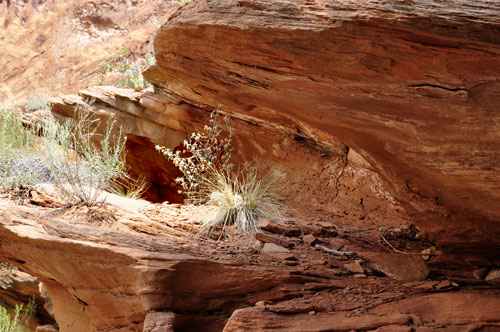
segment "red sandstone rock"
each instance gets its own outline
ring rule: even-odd
[[[351,262],[353,263],[348,263],[343,265],[344,268],[353,273],[358,274],[362,274],[365,272],[363,268],[359,262]]]
[[[295,256],[291,252],[289,249],[282,247],[273,243],[265,243],[261,251],[260,252],[261,256],[267,259],[277,260],[278,261],[282,261],[295,260]]]
[[[167,312],[151,312],[146,315],[144,322],[143,332],[174,332],[175,313]]]
[[[430,271],[428,267],[420,255],[404,254],[394,254],[378,253],[362,252],[358,254],[366,261],[367,267],[396,279],[406,281],[421,281],[426,280],[429,275]]]
[[[223,332],[263,331],[261,332],[274,331],[301,332],[307,331],[311,332],[330,331],[335,332],[355,330],[372,330],[385,325],[405,325],[409,324],[410,316],[401,314],[373,316],[354,317],[348,318],[344,313],[316,314],[313,319],[308,313],[293,315],[280,315],[264,311],[262,308],[256,307],[251,308],[236,310],[228,322]]]
[[[350,159],[352,163],[374,169],[395,198],[405,206],[432,240],[449,252],[496,256],[500,255],[499,193],[500,173],[499,137],[500,73],[493,69],[500,66],[500,6],[497,2],[448,0],[402,1],[395,3],[356,1],[338,2],[296,0],[276,1],[251,0],[239,1],[225,0],[217,1],[201,0],[186,5],[162,27],[154,39],[157,65],[145,74],[157,89],[180,97],[192,104],[213,107],[222,104],[223,110],[235,117],[295,133],[327,148],[341,141],[356,152]],[[361,200],[359,218],[364,218],[363,211],[365,201]]]

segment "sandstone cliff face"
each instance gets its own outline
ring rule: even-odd
[[[28,1],[18,0],[2,1],[0,3],[0,63],[2,67],[0,74],[0,103],[18,103],[24,100],[45,94],[54,95],[67,92],[75,92],[89,84],[96,84],[99,80],[99,69],[97,65],[101,60],[113,60],[115,54],[124,47],[129,48],[129,54],[133,57],[138,57],[152,51],[151,38],[156,30],[177,7],[170,1],[152,1],[100,0],[96,1],[82,0],[61,1],[51,0]]]
[[[157,65],[146,74],[155,85],[155,91],[137,92],[103,86],[52,99],[54,115],[66,118],[91,98],[96,116],[116,120],[128,137],[128,160],[135,174],[148,174],[152,184],[148,197],[154,201],[180,202],[173,180],[179,172],[154,150],[154,144],[178,147],[189,132],[200,130],[218,105],[230,117],[235,129],[235,162],[257,158],[290,181],[284,193],[290,219],[284,227],[290,234],[268,231],[247,238],[232,234],[220,243],[194,237],[196,218],[187,207],[117,199],[96,215],[31,198],[36,205],[22,207],[0,199],[0,261],[10,262],[44,283],[52,300],[60,331],[495,331],[500,326],[498,280],[484,280],[486,275],[498,276],[499,235],[500,4],[484,1],[195,0],[173,15],[154,37]],[[60,29],[74,25],[79,5],[85,6],[84,30],[95,29],[94,40],[122,46],[120,22],[135,19],[123,12],[117,16],[98,12],[107,5],[81,1],[73,7],[68,2],[0,2],[6,16],[5,30],[22,35],[21,24],[36,24],[37,13],[47,7],[70,13],[74,17]],[[380,242],[380,228],[416,222],[439,247],[429,248],[431,279],[407,283],[382,276],[426,279],[429,270],[418,254],[413,265],[406,255],[385,254],[390,247]],[[38,92],[34,79],[18,78],[10,60],[3,94],[16,98],[17,90],[10,87],[26,87]],[[151,2],[106,2],[115,8],[144,8],[145,16],[165,14],[149,6]],[[423,234],[401,239],[402,249],[418,251],[432,245],[422,240]],[[360,253],[355,259],[332,255],[312,244]],[[76,72],[95,64],[89,58],[74,60],[70,45],[67,50],[71,61],[83,61],[67,67]],[[278,243],[287,260],[266,250]],[[6,45],[24,44],[13,36]],[[40,75],[61,75],[55,68]],[[36,14],[22,21],[24,11]],[[130,34],[136,42],[145,36]]]
[[[284,128],[324,146],[335,145],[341,142],[361,155],[377,173],[392,194],[430,234],[433,241],[456,253],[470,252],[494,258],[500,254],[499,192],[500,138],[500,73],[496,70],[500,65],[500,4],[490,1],[369,1],[333,2],[321,1],[200,0],[187,5],[169,19],[155,37],[156,65],[145,74],[157,89],[179,96],[190,103],[204,107],[223,105],[223,110],[237,117]]]
[[[319,142],[306,133],[300,132],[283,124],[262,119],[230,114],[234,136],[233,143],[235,163],[239,164],[259,158],[263,168],[269,168],[286,183],[283,194],[290,210],[286,213],[310,223],[318,219],[338,224],[356,224],[368,228],[381,224],[399,225],[408,222],[406,210],[394,199],[381,182],[380,178],[361,156],[344,144],[333,141],[327,143]],[[133,173],[138,176],[147,176],[152,185],[145,196],[152,201],[159,202],[167,201],[175,203],[183,201],[183,197],[179,195],[175,180],[180,174],[176,168],[153,148],[156,144],[172,148],[180,147],[183,141],[191,132],[202,131],[204,125],[208,124],[210,109],[189,104],[177,97],[159,92],[140,92],[110,87],[93,87],[81,91],[79,96],[69,95],[51,99],[53,114],[60,117],[73,117],[80,107],[91,107],[96,115],[104,121],[113,120],[119,124],[127,138],[127,160]],[[94,100],[91,106],[85,100]]]

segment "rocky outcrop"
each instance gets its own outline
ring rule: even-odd
[[[30,275],[19,270],[10,264],[0,263],[0,305],[8,310],[9,313],[13,313],[15,306],[21,303],[25,305],[32,299],[34,299],[37,308],[36,313],[29,321],[29,325],[32,331],[39,325],[46,323],[53,322],[53,317],[45,308],[46,301],[40,293],[39,289],[41,286],[37,279]]]
[[[126,47],[130,58],[136,59],[152,51],[151,39],[156,30],[177,7],[172,1],[155,1],[141,0],[135,1],[105,0],[76,0],[66,1],[40,0],[34,1],[9,0],[0,2],[0,63],[2,67],[0,74],[0,103],[21,103],[26,100],[32,100],[47,94],[55,95],[63,93],[76,92],[88,85],[93,85],[100,81],[102,68],[97,65],[104,59],[111,62],[118,60],[116,54]]]
[[[23,206],[0,199],[0,259],[11,263],[42,281],[52,301],[56,321],[60,332],[128,331],[146,332],[173,331],[299,331],[303,332],[326,331],[456,331],[467,330],[492,331],[500,325],[497,309],[500,304],[500,292],[495,281],[457,280],[402,282],[363,270],[366,274],[353,274],[344,266],[359,259],[331,255],[313,248],[295,233],[279,233],[284,229],[267,222],[259,238],[268,246],[277,239],[288,246],[287,253],[294,256],[295,260],[269,260],[267,254],[256,245],[254,236],[244,236],[231,232],[220,242],[195,237],[193,233],[200,228],[195,218],[202,212],[188,206],[149,203],[109,195],[105,207],[86,209],[82,207],[60,207],[55,200],[48,204],[53,193],[44,187],[33,188],[32,203],[45,204],[49,207],[31,205]],[[322,243],[336,237],[337,232],[319,224],[304,226],[289,220],[288,228],[298,230],[302,234],[315,234]],[[342,234],[345,242],[354,252],[366,247],[367,233]],[[41,331],[56,331],[52,324],[37,329]],[[403,272],[405,263],[400,260]]]
[[[259,158],[263,168],[271,168],[275,174],[286,182],[283,193],[291,214],[305,220],[319,219],[339,223],[369,225],[383,219],[383,225],[398,225],[407,221],[404,209],[393,198],[382,184],[379,177],[361,156],[341,143],[333,142],[326,144],[319,143],[305,133],[300,133],[279,123],[268,122],[264,119],[253,119],[231,114],[231,124],[233,131],[234,162],[239,164]],[[208,124],[210,110],[184,102],[178,97],[156,91],[136,92],[132,90],[104,86],[88,88],[79,92],[80,96],[68,95],[51,99],[53,115],[61,118],[72,117],[82,108],[90,107],[95,115],[101,119],[103,124],[109,120],[115,121],[127,138],[127,159],[131,172],[138,176],[146,176],[152,184],[145,196],[152,201],[182,202],[183,197],[179,195],[175,180],[181,173],[153,147],[157,144],[174,149],[181,146],[183,141],[191,132],[203,130],[204,125]],[[92,100],[91,106],[86,102]]]
[[[342,144],[359,154],[381,178],[384,185],[434,241],[448,253],[474,255],[495,259],[500,253],[499,166],[500,122],[500,74],[494,69],[500,66],[500,5],[490,1],[422,1],[368,2],[364,1],[334,2],[321,1],[199,0],[186,5],[168,20],[155,37],[156,65],[145,74],[156,88],[203,108],[213,108],[223,104],[222,110],[235,117],[281,129],[327,149]],[[451,265],[468,265],[462,256]],[[327,189],[320,195],[328,195]]]

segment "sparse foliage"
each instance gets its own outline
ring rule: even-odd
[[[279,193],[282,188],[280,179],[274,176],[269,172],[262,172],[259,167],[259,163],[255,162],[246,164],[237,170],[229,162],[232,151],[232,128],[228,117],[224,118],[227,134],[223,136],[223,130],[217,126],[217,111],[211,114],[211,126],[205,126],[204,131],[200,133],[193,133],[183,143],[183,150],[174,151],[160,146],[156,147],[166,158],[173,162],[184,175],[175,181],[181,186],[182,191],[194,204],[207,206],[207,210],[201,218],[202,227],[200,233],[211,235],[215,229],[221,228],[222,234],[228,225],[234,225],[245,233],[253,233],[258,229],[257,217],[261,216],[276,219],[281,219],[282,204]]]
[[[26,305],[22,304],[15,306],[14,314],[12,318],[4,307],[0,306],[0,331],[5,332],[30,332],[29,323],[29,319],[35,314],[36,310],[36,305],[34,297],[31,297]]]
[[[188,139],[184,140],[183,144],[183,148],[176,151],[160,146],[155,148],[176,165],[183,174],[183,176],[176,179],[177,184],[182,188],[181,193],[185,194],[192,199],[197,199],[203,176],[210,170],[220,171],[229,169],[233,166],[229,162],[232,151],[231,143],[232,137],[232,131],[230,122],[228,117],[224,117],[227,134],[226,138],[222,136],[223,131],[218,125],[217,121],[218,119],[217,110],[210,115],[210,126],[205,126],[203,132],[192,133]]]
[[[54,180],[65,196],[72,199],[73,203],[82,203],[88,206],[96,205],[104,200],[103,192],[110,190],[112,183],[122,176],[125,176],[123,154],[126,140],[122,137],[121,132],[117,135],[113,135],[113,122],[107,124],[105,134],[98,140],[96,132],[98,120],[92,118],[89,111],[83,109],[79,109],[75,120],[69,119],[62,125],[50,119],[45,120],[42,126],[42,135],[46,140],[46,156],[51,169],[55,175]],[[97,140],[97,144],[93,142]]]
[[[192,0],[171,0],[179,7],[181,7],[190,2]]]
[[[23,187],[29,187],[38,183],[47,182],[53,183],[62,192],[69,203],[82,203],[88,206],[92,206],[104,201],[105,197],[104,191],[127,194],[137,197],[147,188],[147,180],[137,181],[129,177],[125,169],[124,154],[125,140],[119,131],[113,130],[114,122],[107,123],[104,135],[98,135],[96,131],[100,121],[93,118],[88,110],[82,109],[77,110],[76,120],[70,119],[61,124],[49,115],[36,124],[24,124],[21,113],[11,108],[0,111],[0,190],[11,191]]]
[[[30,99],[26,102],[25,107],[24,107],[26,111],[34,111],[38,110],[47,109],[48,107],[48,101],[51,95],[47,94],[41,94],[43,95],[36,96]]]
[[[38,154],[38,148],[39,141],[33,130],[24,124],[18,108],[4,106],[0,108],[0,189],[7,190],[12,190],[18,188],[23,185],[28,186],[41,182],[48,181],[52,178],[52,174],[46,163]]]
[[[109,74],[113,74],[118,77],[113,83],[118,87],[122,87],[127,86],[139,91],[152,85],[144,78],[142,73],[147,67],[153,65],[155,61],[154,57],[150,54],[146,55],[145,59],[140,59],[134,62],[129,59],[128,49],[124,47],[123,49],[115,54],[110,54],[110,59],[99,62],[98,66],[100,70],[100,79],[97,85],[103,85],[105,82]],[[88,72],[84,72],[81,76],[87,76]]]
[[[274,219],[281,219],[281,212],[284,208],[281,202],[280,192],[282,188],[282,181],[270,172],[264,172],[259,169],[259,164],[255,162],[247,164],[238,171],[221,171],[207,172],[202,181],[202,190],[199,195],[206,200],[205,204],[209,207],[209,212],[202,217],[202,233],[210,234],[220,226],[223,233],[227,225],[234,225],[245,233],[252,233],[258,231],[257,217],[264,217]]]

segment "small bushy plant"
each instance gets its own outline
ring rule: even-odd
[[[192,0],[171,0],[179,7],[181,7],[190,2]]]
[[[77,109],[75,120],[69,119],[61,124],[49,115],[35,124],[25,124],[20,113],[14,109],[10,108],[0,111],[0,189],[10,191],[23,187],[30,187],[38,183],[47,182],[53,183],[62,192],[69,203],[82,203],[88,206],[92,206],[104,201],[104,191],[117,192],[119,187],[130,195],[140,195],[140,190],[146,187],[145,180],[142,185],[135,186],[135,181],[128,176],[125,170],[124,149],[126,140],[120,132],[113,134],[114,123],[108,123],[104,135],[100,136],[95,132],[100,121],[92,118],[89,111],[84,109]]]
[[[39,141],[33,129],[24,124],[19,108],[4,106],[0,108],[0,189],[7,190],[11,190],[16,189],[24,185],[29,186],[41,182],[48,181],[52,178],[52,174],[47,165],[38,153],[38,147]]]
[[[91,206],[103,201],[103,192],[110,189],[114,181],[125,175],[123,154],[126,140],[120,133],[116,135],[112,135],[114,123],[108,123],[105,133],[95,144],[98,121],[92,118],[89,111],[79,108],[75,120],[69,118],[63,125],[47,118],[42,124],[42,135],[46,140],[46,156],[51,169],[55,175],[54,181],[67,197],[71,197],[74,203],[82,203]]]
[[[274,219],[281,219],[281,211],[284,207],[281,202],[280,190],[283,188],[279,178],[270,173],[261,171],[258,162],[246,164],[242,169],[235,171],[219,171],[207,172],[202,181],[200,196],[206,199],[205,203],[209,208],[208,213],[202,217],[202,233],[209,234],[220,226],[223,232],[227,225],[234,225],[245,233],[252,233],[258,231],[258,217],[264,217]]]
[[[29,323],[29,319],[32,318],[36,311],[36,305],[34,297],[31,297],[26,305],[22,304],[15,306],[14,314],[12,318],[4,307],[0,306],[0,332],[30,332]]]
[[[186,195],[191,199],[200,199],[198,193],[200,192],[201,182],[206,173],[210,170],[220,171],[229,169],[233,166],[229,162],[232,151],[231,143],[232,137],[232,131],[230,122],[228,117],[224,117],[227,134],[226,138],[222,136],[223,131],[218,125],[218,118],[217,111],[211,113],[210,118],[210,125],[206,125],[203,132],[192,133],[188,139],[184,140],[183,144],[183,148],[175,151],[161,146],[156,146],[156,149],[160,152],[176,166],[184,175],[176,179],[177,184],[182,188],[181,193]]]
[[[234,225],[245,233],[252,233],[258,230],[257,218],[260,216],[275,219],[281,218],[282,203],[279,193],[281,189],[280,180],[270,173],[262,172],[257,162],[247,164],[235,170],[233,165],[229,163],[232,151],[232,131],[229,118],[225,116],[224,120],[228,134],[222,136],[223,131],[217,125],[217,111],[211,114],[210,126],[205,126],[202,133],[193,133],[183,143],[183,150],[174,151],[160,146],[156,147],[166,158],[173,162],[184,175],[175,181],[181,186],[182,191],[195,205],[204,205],[208,208],[206,212],[201,218],[201,233],[211,235],[213,231],[220,228],[222,235],[228,225]]]
[[[129,60],[128,48],[122,48],[122,50],[113,55],[110,54],[110,60],[103,60],[97,65],[100,69],[100,79],[97,85],[103,85],[108,75],[113,73],[119,76],[114,83],[117,87],[122,87],[127,86],[136,90],[141,90],[152,85],[144,78],[142,73],[147,67],[153,65],[155,61],[154,57],[150,54],[146,55],[145,59],[140,59],[135,62]],[[85,77],[88,73],[84,72],[83,74]]]
[[[27,101],[24,107],[25,110],[30,112],[31,111],[46,109],[48,108],[48,101],[51,95],[47,94],[43,94],[31,98]]]

